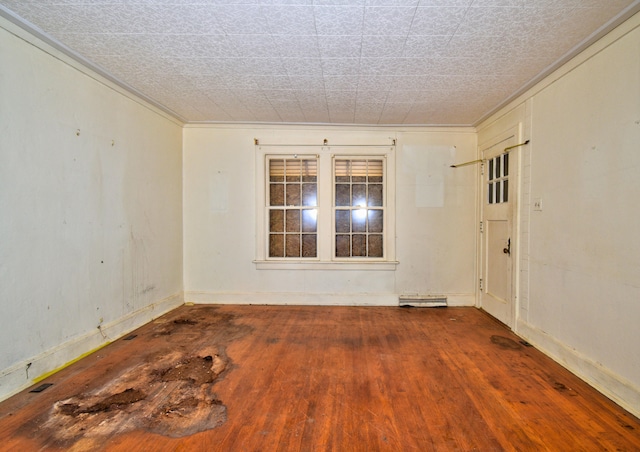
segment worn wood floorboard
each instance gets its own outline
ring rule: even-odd
[[[523,343],[500,324],[475,308],[410,309],[382,307],[210,306],[184,306],[137,330],[134,340],[119,340],[43,381],[54,385],[40,393],[23,392],[0,404],[0,450],[23,451],[348,451],[640,451],[640,421],[545,356]],[[132,397],[123,402],[113,397]]]

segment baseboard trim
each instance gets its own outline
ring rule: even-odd
[[[548,356],[576,375],[594,388],[637,417],[640,417],[640,389],[625,379],[615,374],[607,368],[580,353],[576,350],[559,341],[548,334],[524,321],[519,319],[517,323],[517,334],[526,340]]]
[[[99,349],[158,317],[184,304],[183,292],[180,292],[122,317],[114,321],[103,324],[98,328],[56,346],[38,355],[22,361],[0,372],[0,401],[12,396]]]
[[[399,294],[386,294],[348,293],[344,294],[326,293],[280,293],[226,292],[186,291],[185,296],[185,302],[197,304],[217,304],[292,305],[351,306],[399,306]],[[449,306],[475,306],[475,294],[446,294]]]

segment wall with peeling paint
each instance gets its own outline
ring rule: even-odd
[[[518,299],[516,331],[577,374],[636,415],[640,414],[640,326],[640,241],[638,234],[640,223],[640,180],[638,174],[640,156],[640,15],[636,15],[529,91],[518,100],[479,127],[479,142],[521,123],[531,144],[522,149],[520,229],[520,253],[517,295]]]
[[[37,42],[4,22],[0,32],[0,215],[0,399],[28,385],[39,376],[69,362],[182,303],[182,202],[181,171],[182,125],[122,93],[108,83],[67,61],[63,55]]]

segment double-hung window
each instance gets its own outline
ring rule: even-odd
[[[256,264],[261,268],[318,268],[395,269],[394,220],[393,190],[394,186],[394,148],[389,146],[349,147],[291,147],[257,146],[256,164],[257,174],[257,237]]]
[[[277,157],[268,159],[269,182],[268,207],[269,222],[268,251],[269,258],[317,258],[317,197],[318,192],[317,176],[318,160],[316,156],[296,158]]]
[[[335,228],[335,258],[363,257],[376,258],[384,258],[384,252],[384,159],[379,158],[354,158],[348,159],[338,158],[334,159],[335,200],[334,204]]]

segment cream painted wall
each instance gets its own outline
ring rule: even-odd
[[[108,82],[74,68],[63,56],[3,21],[0,30],[0,293],[0,399],[32,383],[34,379],[123,334],[182,303],[182,197],[181,125],[109,86]]]
[[[186,126],[184,133],[184,192],[185,300],[194,302],[249,303],[397,305],[400,294],[445,294],[451,304],[473,305],[475,301],[475,275],[476,175],[474,167],[454,170],[448,165],[475,158],[476,134],[471,129],[431,130],[355,129],[301,126],[293,127]],[[254,137],[262,144],[321,144],[326,137],[330,144],[384,144],[396,139],[396,203],[396,256],[399,263],[395,271],[329,270],[258,270],[253,262],[256,257],[256,165]]]
[[[531,144],[524,152],[520,243],[521,247],[518,332],[636,415],[640,414],[640,242],[638,235],[640,224],[640,181],[638,174],[640,157],[640,15],[636,15],[533,89],[517,103],[479,127],[479,142],[519,122],[527,129]],[[533,200],[541,200],[543,210],[533,210]]]

